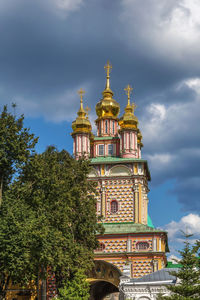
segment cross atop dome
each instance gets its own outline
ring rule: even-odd
[[[107,76],[106,85],[106,89],[110,89],[110,81],[109,83],[110,74],[112,67],[112,66],[109,61],[107,61],[107,65],[104,66],[104,68],[106,71]]]
[[[78,93],[80,96],[80,101],[82,105],[83,102],[83,96],[85,93],[85,92],[81,87],[79,91],[78,92]]]
[[[104,66],[104,69],[106,69],[107,75],[108,78],[110,75],[110,71],[112,68],[112,66],[109,61],[107,61],[107,65]]]
[[[87,119],[89,117],[89,113],[91,110],[91,108],[87,106],[86,105],[85,112],[86,110]]]
[[[130,95],[133,89],[129,84],[128,84],[126,88],[124,88],[125,91],[128,96],[128,105],[130,105]]]

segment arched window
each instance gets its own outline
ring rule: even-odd
[[[108,121],[106,119],[105,124],[105,133],[108,133]]]
[[[98,248],[95,250],[101,252],[105,249],[105,244],[104,243],[100,243]]]
[[[113,136],[115,133],[115,121],[112,121],[112,122],[113,127],[112,125],[113,132]]]
[[[145,250],[149,249],[149,243],[147,242],[138,242],[136,245],[136,249],[139,250]]]
[[[118,210],[118,202],[115,200],[114,199],[111,203],[111,210],[110,208],[111,212],[112,214],[113,212],[113,214],[117,212]]]

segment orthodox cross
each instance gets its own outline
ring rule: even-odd
[[[106,89],[109,89],[110,88],[110,84],[109,80],[110,76],[110,72],[112,68],[112,66],[109,62],[108,60],[107,65],[104,66],[104,70],[105,69],[107,74]]]
[[[110,69],[112,69],[112,65],[108,62],[110,61],[107,61],[107,65],[104,66],[105,71],[106,69],[107,77],[109,77],[110,73]]]
[[[129,84],[128,84],[126,88],[124,89],[126,93],[128,96],[128,106],[130,106],[130,95],[133,89]]]
[[[80,96],[80,101],[82,105],[83,102],[83,96],[85,93],[85,91],[81,88],[78,92],[78,93]]]
[[[131,104],[131,105],[133,109],[133,113],[134,111],[137,107],[138,106],[134,103]]]
[[[89,115],[89,111],[91,111],[91,108],[87,106],[86,105],[85,111],[86,109],[87,119]]]

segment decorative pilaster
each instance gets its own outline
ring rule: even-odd
[[[135,223],[139,223],[139,187],[136,183],[134,186],[134,221]]]
[[[101,192],[101,214],[105,219],[106,215],[106,188],[103,186],[102,185]]]

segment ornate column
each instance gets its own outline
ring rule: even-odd
[[[101,214],[105,219],[106,215],[106,187],[102,186],[101,191]]]
[[[134,186],[134,221],[135,223],[139,223],[139,186],[140,185],[136,184]]]

